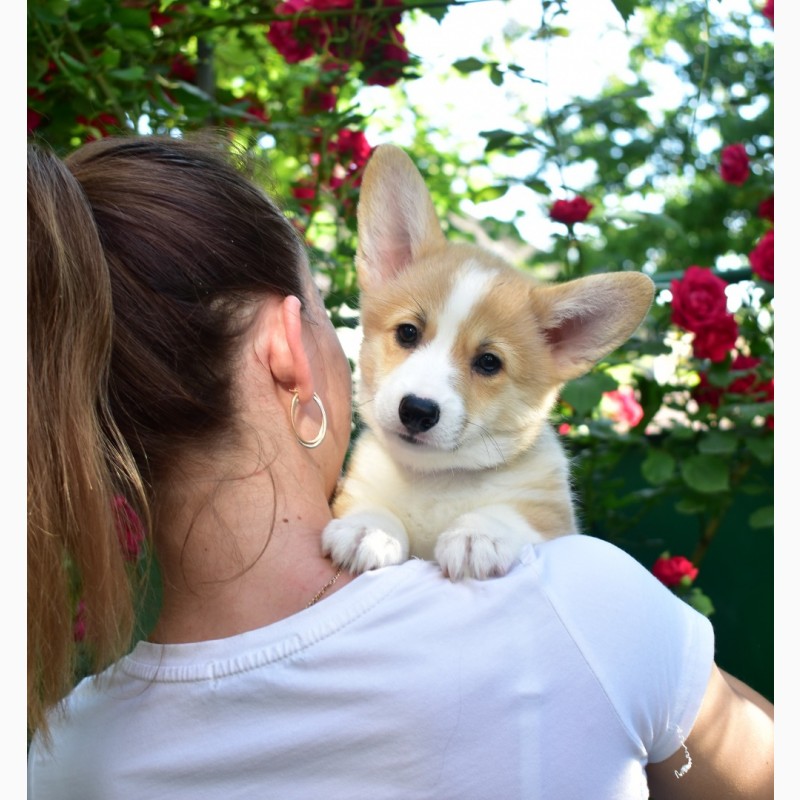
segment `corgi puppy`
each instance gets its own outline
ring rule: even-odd
[[[486,578],[506,574],[523,545],[577,532],[567,457],[548,419],[562,384],[581,375],[625,341],[642,322],[654,297],[654,283],[642,273],[620,272],[592,275],[561,284],[541,284],[488,251],[472,244],[447,242],[422,177],[404,150],[384,144],[374,150],[364,174],[358,209],[358,244],[356,260],[363,338],[360,350],[357,406],[365,426],[357,439],[332,506],[334,517],[322,533],[323,552],[339,565],[355,573],[401,562],[410,556],[436,560],[449,579]]]

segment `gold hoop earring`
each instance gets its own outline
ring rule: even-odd
[[[292,427],[298,442],[303,446],[310,449],[316,448],[324,440],[327,430],[327,416],[322,402],[315,391],[312,398],[320,410],[322,417],[321,425],[318,434],[311,440],[306,440],[301,437],[297,430],[295,418],[296,411],[299,404],[299,396],[297,391],[295,390],[292,398],[290,414]]]

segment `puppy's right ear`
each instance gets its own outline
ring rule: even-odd
[[[358,246],[356,263],[360,288],[367,290],[397,275],[427,251],[445,245],[445,239],[428,190],[421,175],[407,154],[399,148],[391,145],[381,145],[374,150],[366,167],[362,184],[358,208]]]

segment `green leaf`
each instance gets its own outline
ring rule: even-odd
[[[109,70],[109,75],[121,81],[135,82],[143,79],[145,75],[145,71],[143,67],[139,66],[128,67],[130,68]]]
[[[716,611],[709,597],[702,592],[698,587],[693,587],[683,598],[688,604],[707,617],[711,616]]]
[[[508,191],[508,185],[496,185],[494,186],[487,186],[475,191],[471,193],[471,198],[474,203],[487,202],[495,200],[506,195]]]
[[[698,492],[707,494],[723,492],[729,490],[730,486],[729,479],[729,462],[719,456],[702,454],[689,457],[681,465],[681,472],[684,482],[690,487]]]
[[[616,381],[604,372],[595,372],[581,377],[566,384],[561,393],[561,399],[573,407],[578,415],[586,415],[599,404],[604,392],[616,389],[618,385]]]
[[[767,506],[759,509],[752,513],[749,518],[749,523],[752,528],[757,529],[774,527],[774,506]]]
[[[27,10],[28,14],[32,14],[39,20],[47,24],[57,25],[62,24],[68,10],[69,4],[69,0],[49,0],[46,8],[38,3],[32,3],[27,6]]]
[[[700,438],[698,445],[698,450],[703,454],[730,455],[736,451],[738,441],[738,437],[735,431],[731,431],[711,430]]]
[[[462,73],[466,74],[482,70],[486,64],[484,61],[473,57],[460,59],[452,63],[453,68]]]
[[[774,453],[774,435],[771,434],[763,437],[755,437],[747,439],[745,443],[746,447],[755,457],[761,463],[767,465],[773,463]]]
[[[493,130],[493,131],[480,132],[480,136],[487,140],[485,147],[487,153],[492,150],[500,149],[506,145],[510,141],[518,135],[514,133],[502,130]]]
[[[504,77],[502,71],[498,69],[497,65],[492,65],[490,72],[490,79],[492,83],[496,86],[501,86],[503,82]]]
[[[679,441],[687,441],[695,437],[695,433],[691,428],[681,425],[677,425],[674,427],[669,429],[669,437]]]
[[[135,8],[124,6],[116,8],[114,4],[110,6],[110,18],[122,28],[131,29],[143,29],[149,31],[150,23],[150,15],[148,9],[144,8]]]
[[[60,51],[59,56],[62,61],[73,69],[80,73],[85,73],[87,70],[87,66],[82,62],[77,60],[68,53],[64,51]]]
[[[675,471],[675,459],[668,453],[662,450],[650,450],[641,468],[643,477],[651,484],[656,485],[662,485],[668,482],[672,477]]]
[[[626,23],[635,10],[637,5],[636,0],[612,0],[613,3],[625,23]]]
[[[706,504],[700,497],[684,497],[675,504],[675,509],[678,513],[686,515],[694,515],[702,513],[706,510]]]
[[[536,193],[548,196],[552,194],[552,191],[548,183],[543,180],[535,178],[528,178],[523,181],[525,186],[529,188]]]

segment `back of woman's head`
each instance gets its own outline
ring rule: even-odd
[[[292,226],[280,210],[235,167],[221,144],[134,136],[126,140],[100,140],[67,157],[67,164],[88,198],[108,262],[114,306],[114,334],[110,382],[112,412],[145,477],[157,480],[183,448],[224,432],[231,420],[230,378],[233,346],[244,321],[241,311],[250,299],[268,293],[304,295],[300,272],[302,245]]]
[[[303,296],[303,249],[299,236],[277,206],[235,164],[221,139],[190,140],[135,136],[100,140],[84,146],[62,161],[44,148],[28,147],[28,370],[29,726],[45,730],[44,711],[63,696],[74,676],[73,616],[78,595],[86,612],[86,638],[100,667],[128,645],[133,622],[129,567],[118,541],[112,500],[119,494],[147,521],[160,483],[187,449],[211,443],[230,431],[234,402],[232,380],[238,336],[247,327],[252,300],[269,293]]]

